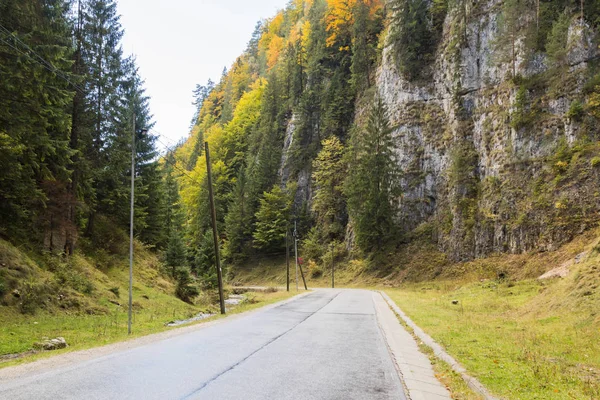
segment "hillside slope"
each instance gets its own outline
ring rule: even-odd
[[[257,256],[283,254],[286,234],[296,222],[304,256],[325,269],[333,247],[334,259],[369,259],[381,269],[399,248],[424,235],[452,261],[466,261],[495,254],[513,254],[554,250],[597,225],[600,218],[600,138],[597,127],[600,117],[599,27],[600,9],[596,3],[559,0],[537,2],[488,0],[378,1],[297,0],[258,27],[246,49],[218,84],[197,87],[198,112],[191,136],[175,153],[176,163],[191,173],[179,176],[189,242],[197,250],[193,267],[201,271],[210,271],[210,222],[201,210],[206,209],[204,140],[213,148],[219,227],[225,246],[225,264],[233,267]]]
[[[80,250],[69,258],[19,248],[0,239],[0,358],[3,362],[12,358],[6,355],[31,351],[35,343],[47,338],[64,337],[71,348],[82,348],[104,344],[127,337],[127,301],[129,270],[127,251],[128,247],[125,235],[117,231],[111,235],[113,239],[108,247]],[[135,335],[146,334],[164,329],[164,324],[175,319],[184,319],[211,308],[209,299],[204,295],[195,306],[185,303],[175,296],[176,285],[166,272],[161,270],[162,265],[155,254],[136,241],[134,271],[133,302],[134,316],[133,331]]]

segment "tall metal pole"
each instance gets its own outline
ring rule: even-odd
[[[224,300],[223,287],[222,273],[220,261],[219,247],[215,207],[212,182],[212,176],[210,158],[209,146],[208,142],[205,142],[205,154],[207,165],[208,184],[212,223],[216,265],[218,281],[221,315],[226,313]]]
[[[136,151],[135,140],[135,113],[133,114],[132,129],[132,147],[131,170],[131,188],[130,211],[130,246],[129,269],[129,286],[128,297],[129,295],[128,304],[128,334],[132,334],[132,293],[133,271],[133,249],[134,205],[135,176],[135,155]]]
[[[286,239],[285,237],[286,245],[285,243],[286,249],[286,267],[287,271],[286,278],[286,286],[288,293],[290,289],[290,272],[289,251],[289,239],[288,241],[289,235],[289,228],[286,228]]]
[[[295,226],[293,235],[294,243],[295,254],[296,280],[296,291],[298,291],[298,263],[297,244],[297,222],[295,222]]]

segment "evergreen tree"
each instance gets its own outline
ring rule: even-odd
[[[392,14],[392,19],[389,40],[393,48],[393,55],[400,72],[410,80],[415,80],[423,77],[424,70],[430,61],[431,56],[434,50],[434,36],[431,30],[429,9],[427,0],[393,0],[389,3]]]
[[[194,99],[193,104],[196,108],[194,115],[191,122],[191,126],[194,126],[198,121],[200,114],[204,101],[210,94],[215,87],[215,83],[210,79],[209,79],[206,85],[197,84],[193,91],[193,95]]]
[[[183,238],[183,226],[184,220],[181,208],[181,201],[179,193],[179,186],[174,173],[175,158],[173,153],[171,152],[165,156],[164,169],[165,204],[164,223],[164,227],[167,239],[165,255],[165,261],[167,266],[171,268],[173,277],[176,277],[177,268],[186,266],[186,255],[185,244]]]
[[[567,10],[565,10],[554,23],[551,31],[548,37],[546,47],[549,59],[551,60],[553,67],[558,68],[563,67],[567,65],[567,46],[568,32],[571,21],[571,13]]]
[[[124,165],[126,156],[121,152],[107,151],[107,147],[113,149],[125,146],[125,131],[132,132],[131,111],[128,118],[116,118],[120,110],[119,86],[123,79],[122,53],[120,42],[123,34],[116,8],[116,2],[112,0],[87,0],[82,6],[82,26],[81,30],[82,42],[81,54],[87,91],[84,108],[84,120],[91,123],[90,142],[84,156],[90,163],[91,194],[86,202],[90,210],[87,220],[87,233],[92,234],[98,206],[115,211],[110,207],[114,204],[122,205],[125,199],[123,195],[109,197],[111,190],[121,190],[116,186],[114,176],[120,172],[119,167],[109,172],[103,166],[117,164]],[[123,218],[124,210],[117,210],[117,215]],[[115,143],[120,140],[120,147]],[[113,203],[115,197],[119,200]]]
[[[511,69],[511,76],[514,80],[516,76],[518,67],[517,62],[522,53],[525,49],[519,45],[519,39],[525,35],[527,24],[527,19],[522,16],[529,11],[528,2],[525,0],[505,0],[502,5],[502,11],[499,18],[499,33],[496,39],[495,45],[499,62],[509,62]]]
[[[225,221],[225,229],[227,236],[225,251],[228,258],[235,263],[242,259],[248,242],[248,239],[251,235],[251,226],[253,215],[249,212],[250,202],[247,191],[247,181],[243,169],[238,175]]]
[[[286,234],[290,220],[290,213],[292,201],[291,193],[287,191],[282,190],[280,186],[276,185],[269,192],[265,192],[260,200],[260,205],[256,217],[257,220],[254,235],[254,244],[256,248],[270,252],[279,251],[284,248]]]
[[[364,129],[357,129],[353,134],[351,147],[349,172],[345,187],[346,194],[348,198],[348,209],[350,217],[354,223],[356,241],[360,249],[367,253],[381,250],[393,240],[397,230],[394,222],[397,214],[397,198],[399,194],[399,172],[395,164],[393,130],[390,126],[387,110],[382,100],[378,98],[369,113],[368,120]]]
[[[33,238],[53,249],[63,250],[54,240],[55,233],[62,237],[73,230],[64,206],[74,202],[67,189],[72,154],[68,147],[70,126],[70,105],[75,89],[70,71],[71,44],[68,35],[70,29],[67,18],[68,3],[60,0],[50,0],[40,3],[31,0],[19,1],[7,0],[0,3],[0,119],[0,165],[3,169],[0,179],[0,235],[19,236],[24,239],[34,233]]]
[[[352,81],[356,90],[361,91],[370,86],[370,76],[371,64],[374,58],[374,49],[368,44],[368,25],[369,9],[363,0],[358,0],[355,6],[355,22],[353,26],[352,55]]]
[[[322,149],[313,164],[313,175],[314,193],[312,205],[312,210],[315,214],[316,226],[320,233],[321,238],[328,239],[339,239],[343,237],[346,218],[346,210],[345,197],[343,193],[343,185],[347,170],[344,158],[344,147],[340,140],[335,136],[323,141]]]

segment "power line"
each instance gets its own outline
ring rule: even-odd
[[[0,39],[4,43],[16,51],[26,56],[30,59],[43,67],[65,81],[82,94],[85,94],[85,90],[81,87],[73,82],[61,71],[48,61],[41,56],[9,30],[0,23],[0,31],[6,33],[7,37],[11,37],[16,45],[11,44],[5,37]],[[27,50],[25,51],[14,46],[19,44]],[[37,58],[37,59],[32,56],[33,53]]]
[[[197,184],[200,184],[197,180],[190,175],[184,170],[178,166],[174,163],[169,161],[169,160],[166,156],[164,161],[172,166],[185,176],[192,181]],[[170,153],[174,154],[174,149],[171,148],[166,144],[160,140],[160,137],[164,137],[165,136],[156,131],[152,129],[151,132],[155,133],[157,135],[156,140],[164,146],[168,151]]]

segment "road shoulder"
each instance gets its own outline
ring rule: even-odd
[[[451,396],[449,392],[436,377],[432,366],[427,356],[420,351],[417,343],[410,333],[405,330],[399,322],[396,316],[380,293],[373,292],[373,297],[378,323],[384,335],[388,348],[408,396],[412,400],[450,400]]]

